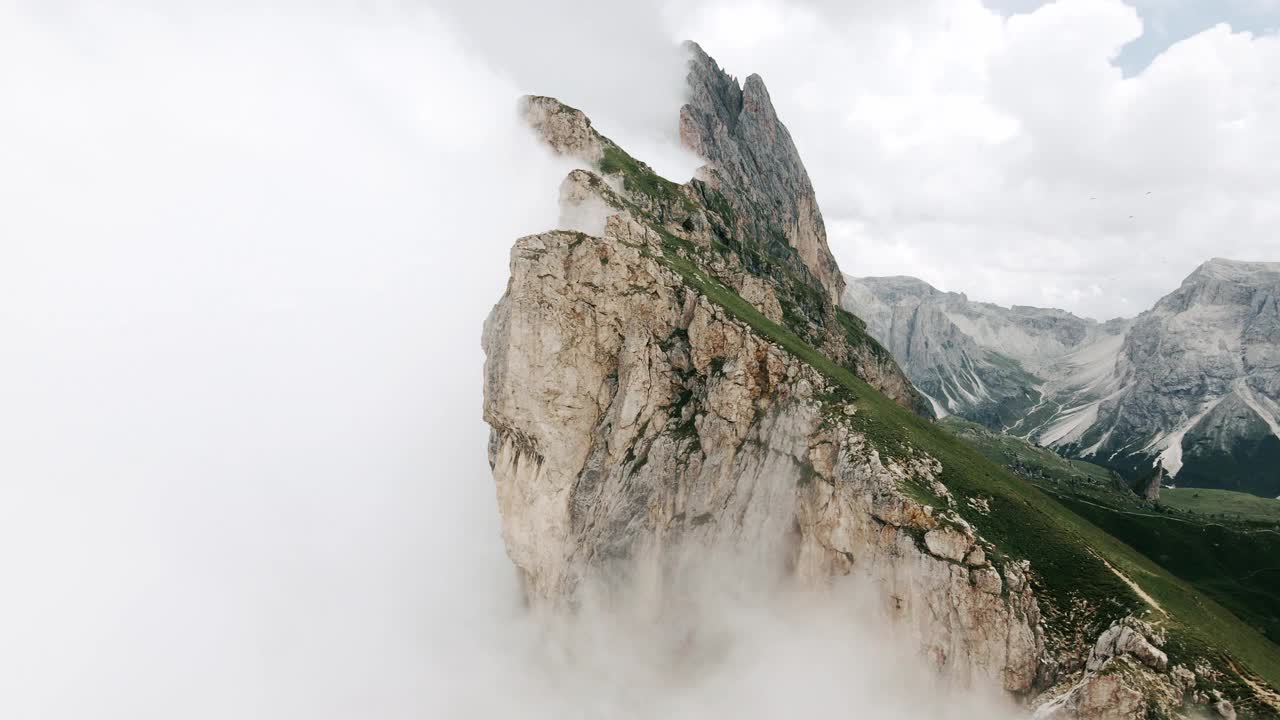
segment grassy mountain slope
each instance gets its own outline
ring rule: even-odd
[[[1072,487],[1082,491],[1110,493],[1124,482],[1116,473],[1094,464],[1061,456],[1051,450],[1010,435],[991,430],[984,426],[955,416],[948,416],[938,422],[946,430],[972,443],[979,452],[992,461],[1005,466],[1022,476]]]
[[[1186,512],[1192,512],[1204,515],[1217,516],[1224,520],[1268,524],[1280,530],[1280,499],[1266,498],[1246,493],[1225,490],[1201,488],[1178,488],[1162,490],[1159,501],[1164,506]]]
[[[1076,513],[1222,604],[1273,642],[1280,641],[1280,531],[1280,501],[1229,491],[1197,489],[1163,490],[1159,502],[1146,502],[1125,488],[1111,471],[1081,461],[1065,459],[1048,450],[960,419],[948,418],[941,423],[988,458],[1006,466]]]

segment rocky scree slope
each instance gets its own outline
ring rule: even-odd
[[[865,579],[921,658],[958,682],[993,685],[1045,704],[1110,674],[1108,660],[1087,668],[1099,634],[1147,606],[1080,538],[1087,526],[930,424],[921,400],[885,349],[866,335],[862,322],[832,304],[840,274],[824,275],[829,254],[807,176],[757,77],[735,94],[736,83],[694,45],[689,78],[691,102],[681,112],[682,135],[709,163],[686,185],[671,184],[594,130],[585,115],[550,98],[528,97],[523,108],[530,123],[554,149],[584,163],[561,186],[564,229],[519,239],[512,250],[509,288],[485,324],[485,417],[491,428],[490,453],[506,544],[533,605],[571,605],[585,586],[623,576],[638,564],[664,566],[683,549],[731,546],[781,581],[823,589],[845,574]],[[1190,633],[1169,642],[1177,647],[1169,665],[1138,663],[1122,684],[1152,716],[1174,716],[1189,696],[1170,669],[1210,657],[1214,651]],[[1223,688],[1238,702],[1249,692],[1209,664],[1215,675],[1188,669],[1193,688]],[[1123,568],[1135,567],[1140,558],[1110,547],[1104,552]],[[1055,717],[1103,717],[1054,704]],[[755,159],[733,170],[720,166],[748,153]],[[1129,646],[1112,657],[1137,657]]]
[[[1130,479],[1149,476],[1158,463],[1178,485],[1237,489],[1274,498],[1280,489],[1280,263],[1252,263],[1215,259],[1199,267],[1179,288],[1136,319],[1099,323],[1060,311],[1017,306],[1009,308],[969,301],[963,294],[943,293],[914,278],[849,278],[843,305],[868,321],[868,331],[889,348],[939,414],[955,414],[1117,470]]]

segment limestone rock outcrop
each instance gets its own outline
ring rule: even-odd
[[[603,239],[561,230],[520,239],[513,250],[511,285],[485,326],[485,416],[493,430],[490,452],[507,546],[535,603],[567,597],[589,576],[606,574],[619,559],[658,555],[681,544],[749,548],[760,563],[816,588],[852,572],[875,583],[888,610],[935,664],[963,682],[992,682],[1015,693],[1031,690],[1042,648],[1037,604],[1020,565],[994,566],[981,553],[979,535],[948,511],[913,501],[898,488],[903,481],[935,482],[942,468],[924,454],[905,460],[885,460],[831,403],[820,399],[836,391],[822,375],[719,308],[660,262],[661,237],[623,214],[611,217]]]
[[[837,578],[854,574],[876,589],[881,606],[926,657],[958,682],[995,685],[1019,694],[1031,691],[1044,648],[1038,608],[1023,565],[989,558],[979,533],[954,512],[913,500],[901,487],[916,482],[947,499],[939,463],[921,452],[886,458],[857,427],[856,411],[839,387],[778,339],[806,342],[898,403],[921,410],[922,402],[890,355],[864,334],[861,322],[836,307],[843,281],[831,257],[809,179],[757,76],[742,89],[696,47],[691,47],[690,102],[681,112],[682,136],[708,163],[688,185],[671,184],[596,131],[584,114],[547,97],[523,100],[524,117],[555,151],[583,162],[561,185],[563,230],[521,238],[512,250],[510,284],[485,325],[485,418],[492,430],[490,452],[506,544],[532,604],[570,602],[583,586],[639,562],[662,562],[690,547],[733,547],[761,570],[805,587],[826,588]],[[725,311],[726,292],[757,313],[770,330]]]
[[[589,163],[599,163],[603,158],[606,144],[602,137],[595,131],[589,118],[581,111],[563,104],[556,99],[544,96],[525,96],[521,101],[520,111],[525,122],[557,153],[572,156]]]
[[[782,181],[772,172],[726,176],[709,164],[699,172],[713,181],[695,179],[681,186],[667,180],[595,130],[586,114],[548,97],[530,96],[521,100],[521,115],[554,151],[580,161],[587,169],[572,172],[561,186],[561,228],[600,235],[607,216],[624,211],[644,224],[661,226],[661,233],[699,254],[698,262],[717,281],[725,284],[771,319],[816,346],[895,401],[927,416],[932,411],[890,354],[865,332],[861,321],[840,308],[829,291],[801,260],[801,249],[778,241],[777,229],[786,226],[797,202],[790,193],[812,196],[812,187],[784,128],[768,110],[786,144],[779,152],[792,162],[761,156],[755,162],[778,162],[790,167]],[[712,62],[699,63],[695,52],[689,79],[694,100],[681,111],[685,118],[698,106],[696,87],[704,83],[737,85]],[[805,225],[813,252],[831,258],[817,205]]]

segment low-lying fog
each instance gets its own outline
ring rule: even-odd
[[[585,608],[577,618],[532,618],[524,611],[500,539],[480,412],[480,323],[506,284],[506,254],[514,237],[554,226],[556,189],[568,166],[544,153],[515,120],[515,98],[526,90],[502,70],[476,61],[434,10],[389,3],[332,3],[325,10],[226,3],[218,10],[156,0],[111,9],[56,2],[0,10],[0,474],[0,717],[63,720],[169,718],[564,718],[991,717],[984,700],[947,694],[900,650],[869,608],[753,589],[726,564],[693,591],[694,605],[678,622],[644,600]],[[608,122],[609,97],[601,96],[602,127],[620,139],[654,147],[654,162],[666,172],[689,172],[688,158],[661,150],[665,130]],[[693,660],[680,648],[693,627],[700,637]],[[663,73],[655,88],[677,87],[681,77]],[[674,116],[679,93],[658,96]]]

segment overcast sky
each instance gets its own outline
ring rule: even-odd
[[[762,73],[813,175],[839,262],[851,274],[909,273],[983,299],[1056,305],[1103,316],[1140,310],[1210,255],[1280,260],[1280,73],[1277,41],[1212,23],[1262,30],[1275,20],[1275,2],[1223,3],[1223,16],[1207,16],[1191,1],[1143,8],[1163,49],[1136,51],[1145,16],[1115,0],[1070,0],[1009,18],[974,1],[799,4],[574,0],[402,2],[0,0],[0,536],[0,717],[51,719],[561,717],[590,706],[604,717],[671,717],[669,699],[693,717],[775,718],[801,698],[817,706],[848,707],[850,695],[893,718],[921,710],[918,697],[938,697],[937,717],[970,717],[961,705],[925,690],[909,662],[900,673],[856,623],[833,646],[831,630],[749,620],[733,631],[743,654],[712,678],[636,698],[630,681],[653,669],[631,635],[599,631],[562,654],[525,621],[499,534],[481,410],[481,323],[504,289],[512,240],[554,226],[558,183],[568,171],[518,124],[514,100],[523,92],[551,93],[589,111],[605,131],[673,178],[685,179],[697,164],[674,143],[684,72],[675,40],[695,37],[734,74]],[[814,671],[863,664],[869,673],[840,674],[815,694]]]
[[[910,274],[977,299],[1061,307],[1098,318],[1137,314],[1173,288],[1198,264],[1214,255],[1249,260],[1280,260],[1280,77],[1280,4],[1274,0],[1197,1],[1193,0],[1066,0],[1049,4],[1024,0],[923,0],[907,3],[849,3],[812,0],[702,1],[595,8],[591,13],[614,17],[582,27],[558,25],[565,13],[528,11],[514,23],[492,26],[496,3],[466,2],[451,9],[458,28],[476,52],[530,90],[570,94],[564,99],[589,111],[610,105],[608,94],[626,93],[646,123],[669,105],[658,91],[659,41],[694,38],[732,74],[761,73],[811,172],[837,259],[853,275]],[[645,49],[650,61],[644,72],[632,72],[622,57]]]

